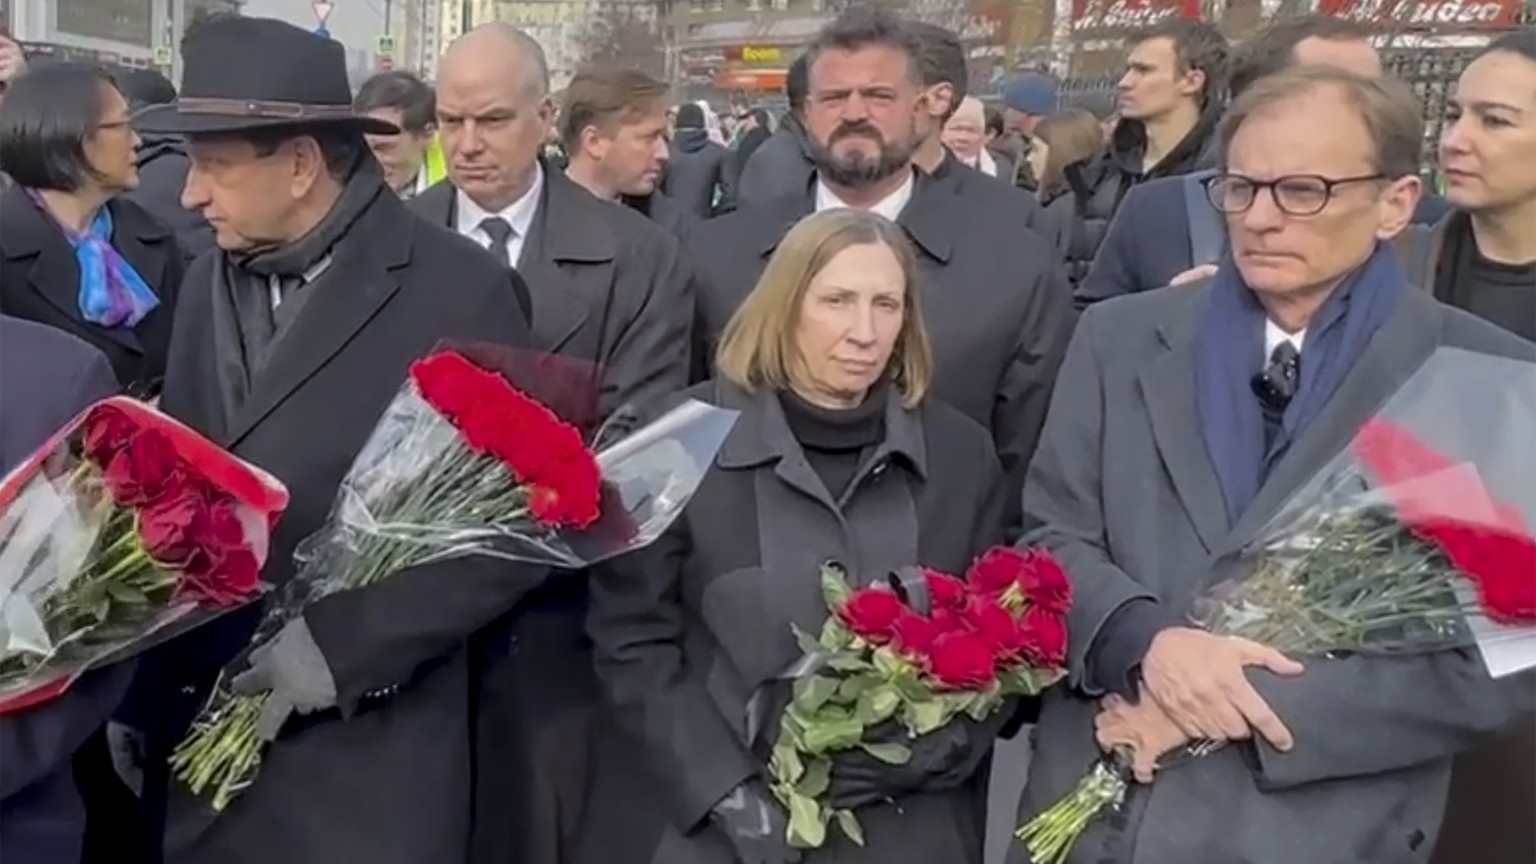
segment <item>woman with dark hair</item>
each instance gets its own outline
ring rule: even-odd
[[[175,296],[182,274],[183,256],[170,230],[140,207],[118,196],[137,185],[136,148],[139,140],[130,124],[128,103],[110,75],[96,67],[63,62],[39,68],[14,81],[0,106],[0,165],[15,184],[0,194],[0,312],[61,329],[87,341],[107,355],[119,380],[137,395],[152,395],[164,374]]]
[[[961,574],[975,557],[1003,539],[1004,477],[991,441],[982,426],[932,397],[933,363],[917,290],[916,257],[900,227],[871,211],[837,208],[805,217],[781,241],[756,286],[726,326],[717,349],[718,380],[697,385],[688,395],[741,412],[686,512],[652,547],[593,570],[588,630],[616,732],[606,738],[587,812],[591,820],[576,862],[686,864],[981,864],[983,765],[1008,711],[981,723],[963,722],[917,739],[901,738],[913,755],[903,766],[884,766],[859,750],[835,755],[827,793],[833,806],[856,810],[866,835],[863,849],[832,831],[825,847],[801,853],[786,846],[786,814],[766,785],[764,752],[774,740],[772,706],[783,670],[800,657],[791,624],[817,632],[828,613],[819,586],[819,565],[832,559],[845,564],[859,588],[914,564]]]

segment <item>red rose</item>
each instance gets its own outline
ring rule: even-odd
[[[992,652],[986,642],[976,634],[968,632],[951,632],[940,635],[933,641],[929,651],[929,669],[939,688],[951,690],[983,690],[994,682],[994,664]]]
[[[146,552],[158,563],[166,567],[174,568],[183,566],[193,557],[200,545],[194,539],[194,528],[206,507],[206,501],[193,484],[168,493],[139,511],[139,534]]]
[[[127,444],[117,452],[103,472],[103,481],[115,503],[123,507],[139,507],[152,501],[167,491],[180,487],[184,482],[184,469],[182,460],[167,436],[157,430],[145,429],[137,432]]]
[[[1528,624],[1536,622],[1536,554],[1536,544],[1531,538],[1495,528],[1437,519],[1416,524],[1413,532],[1439,547],[1451,564],[1477,587],[1482,610],[1491,620],[1506,624]]]
[[[1018,583],[1019,575],[1025,564],[1025,555],[1012,547],[994,547],[985,553],[973,563],[967,574],[967,580],[975,592],[984,595],[997,596]]]
[[[1073,594],[1071,583],[1066,572],[1054,555],[1043,549],[1031,548],[1022,554],[1022,568],[1018,582],[1028,602],[1059,614],[1064,613],[1070,608]]]
[[[229,549],[220,555],[206,554],[209,550],[199,550],[183,571],[185,578],[178,588],[179,598],[216,605],[235,605],[248,599],[255,594],[260,584],[260,566],[255,556],[247,549]]]
[[[83,424],[82,449],[86,458],[103,469],[111,462],[112,458],[134,438],[138,428],[128,416],[118,409],[103,407],[91,413]]]
[[[919,615],[909,610],[903,610],[892,626],[892,644],[900,653],[915,659],[926,657],[934,640],[944,631],[931,619]]]
[[[938,608],[961,609],[970,597],[966,584],[960,580],[932,569],[925,568],[924,573],[933,607]]]
[[[1024,641],[1023,656],[1035,663],[1046,666],[1059,667],[1065,665],[1067,648],[1067,635],[1064,621],[1059,615],[1041,607],[1035,607],[1028,609],[1020,622],[1021,637]]]
[[[885,644],[893,638],[895,623],[903,612],[910,612],[893,592],[872,588],[866,588],[853,593],[838,612],[840,620],[855,634],[874,644]]]
[[[1016,619],[992,599],[978,598],[965,612],[965,619],[975,633],[983,639],[989,647],[995,662],[1001,666],[1017,659],[1023,654],[1027,644],[1027,634]]]

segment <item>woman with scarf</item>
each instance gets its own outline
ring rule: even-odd
[[[65,63],[40,68],[20,77],[8,89],[0,109],[0,164],[14,183],[0,195],[0,312],[60,329],[83,339],[106,354],[119,380],[135,395],[153,395],[164,375],[176,292],[182,275],[184,257],[171,231],[142,208],[118,196],[138,183],[135,152],[139,139],[131,126],[127,101],[111,76],[96,67]]]

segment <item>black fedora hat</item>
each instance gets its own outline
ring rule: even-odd
[[[297,125],[340,125],[375,134],[392,134],[399,131],[392,123],[354,113],[342,44],[279,20],[238,16],[221,16],[198,25],[183,41],[184,74],[181,92],[177,102],[149,107],[135,116],[135,124],[140,131],[167,134],[192,134],[227,132]]]

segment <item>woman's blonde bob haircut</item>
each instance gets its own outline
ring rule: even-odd
[[[724,328],[715,357],[718,374],[750,393],[760,386],[779,391],[790,389],[803,362],[796,343],[796,326],[805,295],[812,280],[841,251],[857,245],[878,244],[893,250],[901,267],[905,281],[903,322],[886,369],[903,395],[903,404],[910,409],[921,402],[932,383],[933,367],[930,343],[917,294],[917,264],[912,248],[900,228],[882,216],[863,210],[840,208],[818,212],[799,221],[781,241],[755,287]]]

